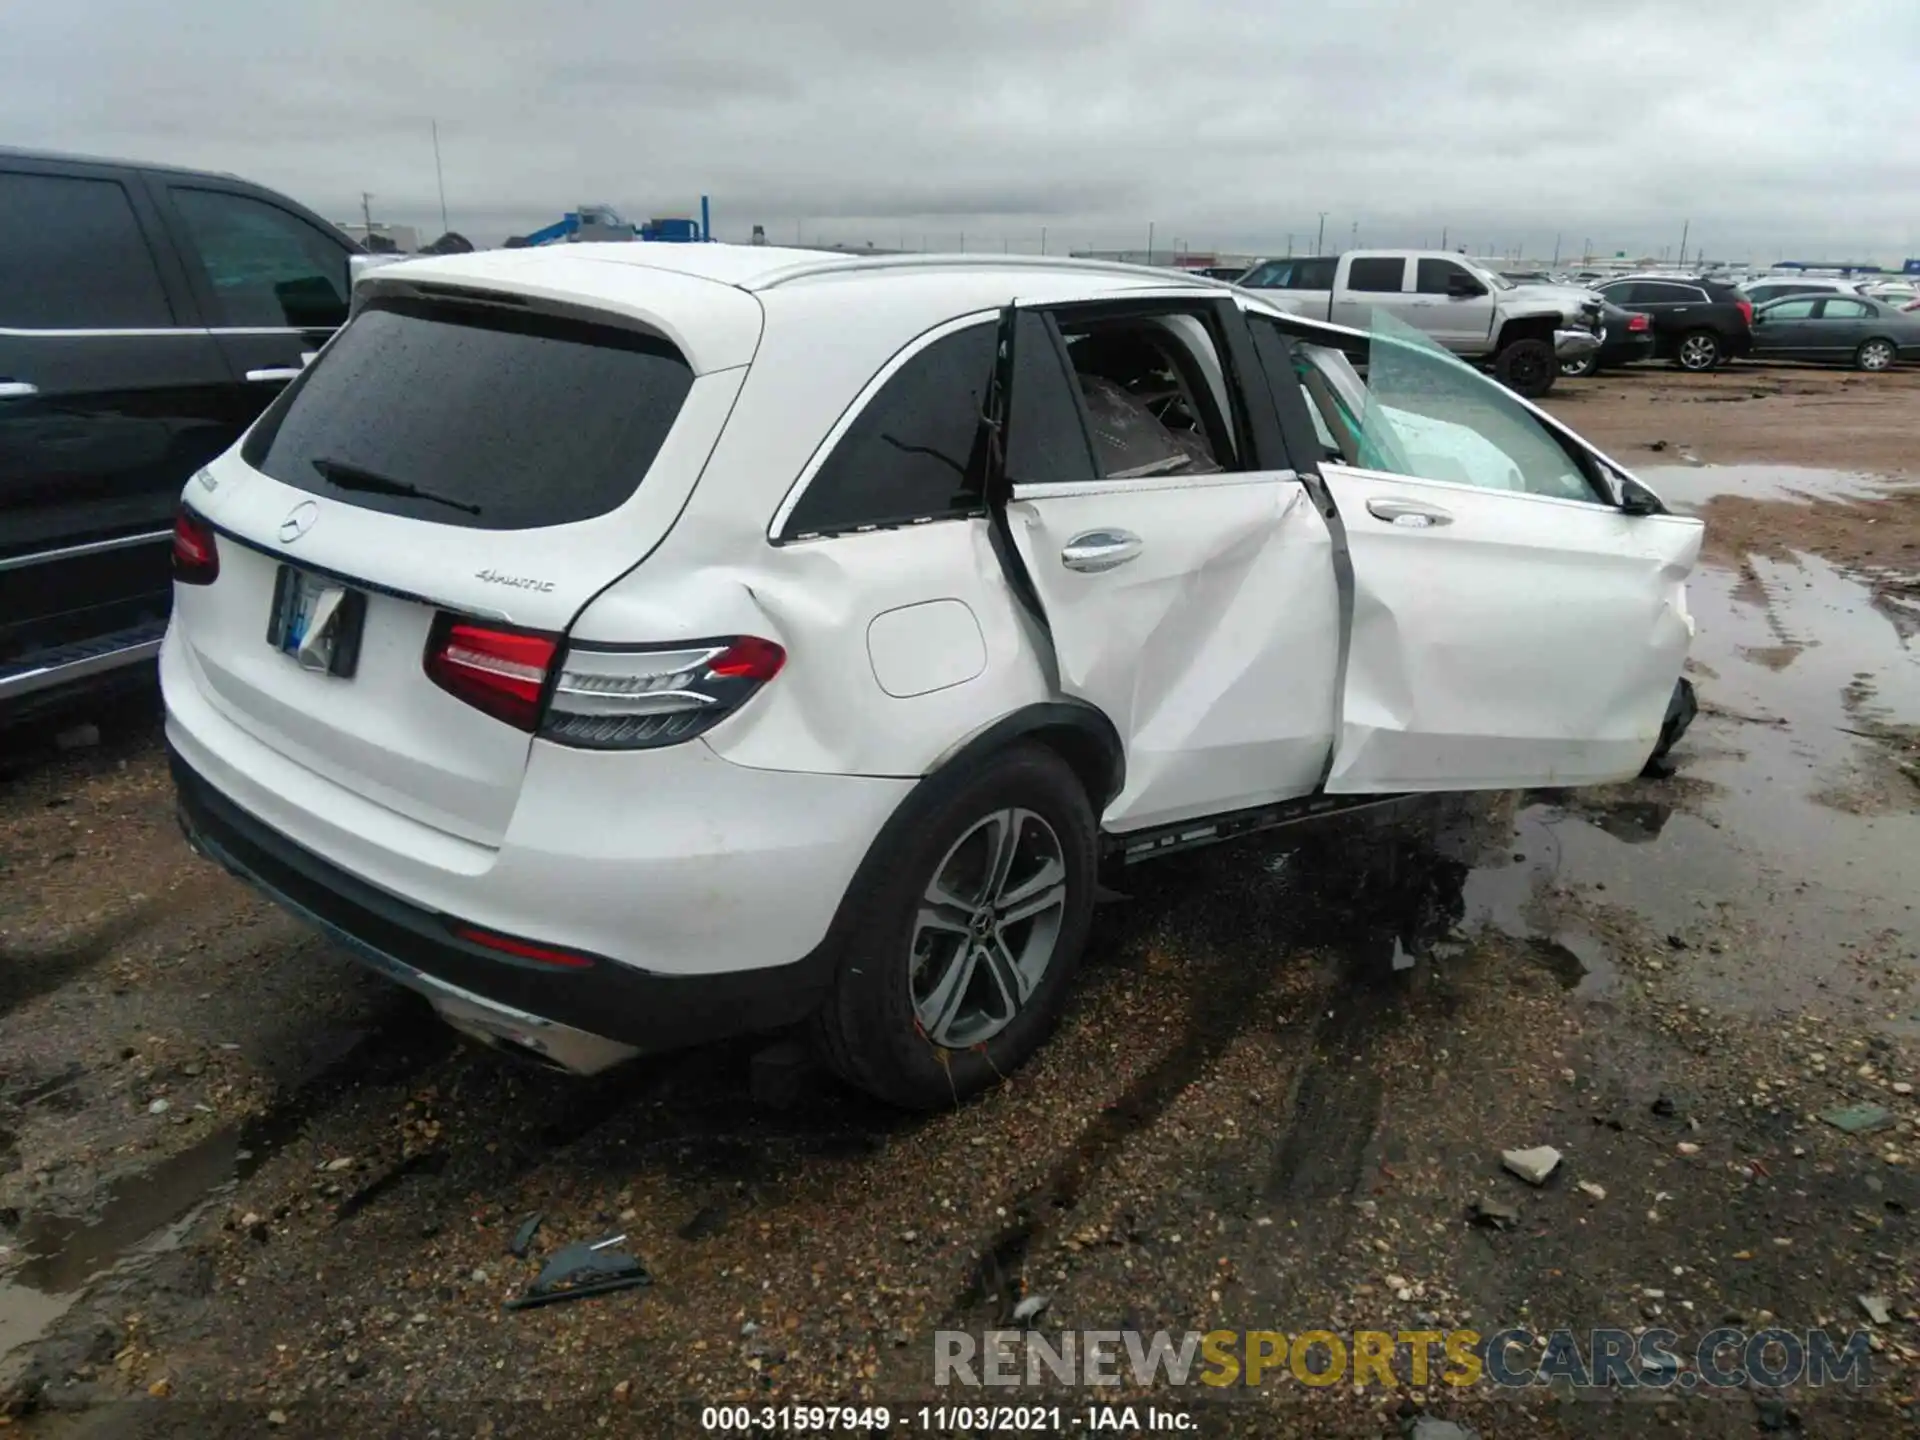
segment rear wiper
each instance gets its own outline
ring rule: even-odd
[[[310,461],[311,466],[324,478],[339,489],[383,494],[427,501],[475,515],[481,514],[481,507],[427,491],[408,482],[398,480],[337,460],[319,458]]]

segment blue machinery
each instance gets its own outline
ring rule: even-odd
[[[595,241],[628,241],[635,240],[674,243],[694,243],[711,239],[709,197],[702,196],[700,220],[688,218],[655,218],[637,227],[622,220],[610,206],[584,204],[552,224],[508,242],[511,247]]]

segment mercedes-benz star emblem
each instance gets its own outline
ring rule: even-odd
[[[301,503],[294,508],[281,523],[278,530],[278,538],[281,544],[289,544],[301,538],[312,526],[318,516],[318,507],[316,502],[310,500]]]

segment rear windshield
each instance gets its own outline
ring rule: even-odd
[[[495,306],[407,300],[381,302],[358,315],[254,428],[243,453],[250,464],[286,484],[371,510],[484,529],[524,529],[575,522],[604,514],[631,498],[664,441],[692,384],[692,370],[673,345],[641,332]]]

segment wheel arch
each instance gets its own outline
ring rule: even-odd
[[[936,759],[926,772],[928,779],[965,767],[1022,739],[1036,740],[1057,752],[1084,785],[1097,817],[1120,792],[1125,782],[1125,751],[1117,728],[1104,712],[1092,704],[1069,697],[1026,705],[981,729]]]
[[[1495,354],[1520,340],[1542,340],[1551,347],[1555,341],[1555,333],[1559,326],[1559,318],[1553,315],[1539,315],[1510,319],[1502,325],[1495,340],[1494,348]]]

